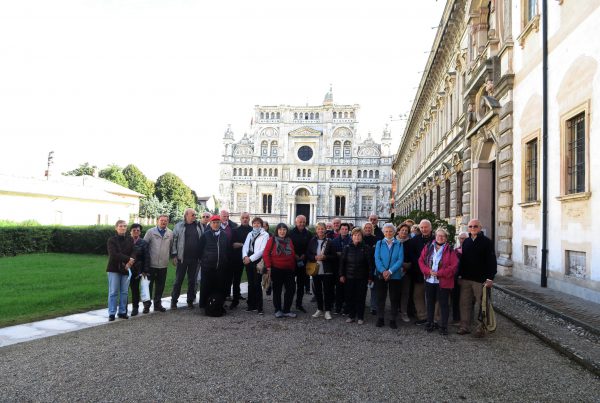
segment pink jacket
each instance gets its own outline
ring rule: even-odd
[[[454,288],[454,280],[458,267],[458,258],[455,251],[450,244],[447,243],[444,248],[441,260],[438,267],[437,276],[440,284],[440,288],[450,289]],[[433,253],[435,242],[433,242],[423,249],[419,261],[420,269],[426,280],[431,274],[431,269],[427,263],[431,254]]]

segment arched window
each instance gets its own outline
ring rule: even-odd
[[[278,152],[278,142],[276,141],[272,141],[271,144],[271,156],[277,156]]]
[[[274,176],[277,177],[278,175],[278,170],[276,167],[274,170]]]
[[[350,118],[354,119],[355,117],[355,115],[353,111],[351,111],[350,114]]]
[[[310,120],[314,120],[314,113],[310,113]]]
[[[373,178],[374,173],[373,170],[370,170],[369,173],[369,178]]]
[[[333,114],[333,119],[337,119],[337,112],[334,111]]]
[[[297,169],[297,177],[301,177],[301,169]]]
[[[340,172],[339,168],[336,172],[336,177],[339,178],[340,178]]]
[[[309,118],[309,114],[307,113],[305,113],[305,120],[308,120]]]
[[[375,173],[375,178],[378,179],[379,179],[379,170],[376,170]]]
[[[334,158],[336,157],[340,157],[341,155],[341,142],[339,141],[335,141],[333,145],[333,154]]]
[[[359,169],[358,174],[358,175],[359,180],[362,176],[361,173],[362,173]]]
[[[269,168],[269,177],[272,177],[273,175],[272,168]]]
[[[348,118],[348,112],[344,112],[344,118]]]
[[[345,141],[344,144],[344,158],[350,158],[351,156],[351,142],[349,141]]]
[[[315,115],[315,119],[317,119],[318,121],[319,117],[319,113],[317,112]]]
[[[309,177],[313,176],[311,174],[311,169],[308,169],[308,175],[307,173],[308,177]]]
[[[346,200],[345,196],[335,196],[335,215],[338,216],[344,216],[345,214],[345,210]]]
[[[342,178],[346,178],[346,170],[342,170]]]
[[[261,156],[267,156],[268,154],[268,144],[266,140],[261,142]]]
[[[367,176],[367,170],[363,170],[363,178],[365,178],[366,180]]]
[[[271,119],[275,119],[275,113],[273,112],[271,112]]]
[[[306,177],[306,169],[303,169],[302,172],[302,177]]]
[[[260,115],[260,119],[264,119],[264,112],[261,112]]]
[[[247,168],[244,168],[244,175],[242,176],[249,176],[247,175],[248,173]]]
[[[296,113],[298,112],[294,113],[294,120],[297,120],[298,118],[298,113]]]
[[[237,176],[237,170],[235,167],[233,170],[233,176]]]
[[[249,170],[249,176],[253,176],[253,170],[251,167]]]
[[[276,119],[280,119],[281,114],[279,113],[281,112],[277,112],[276,117]]]
[[[335,170],[332,169],[331,172],[331,176],[332,178],[335,177]],[[235,169],[234,170],[235,172]]]
[[[259,177],[262,176],[262,169],[260,168],[258,168],[258,175]]]
[[[349,170],[348,173],[348,178],[352,178],[352,170]]]

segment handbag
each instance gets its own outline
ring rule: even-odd
[[[317,262],[310,262],[310,261],[306,263],[306,274],[309,276],[315,276],[317,275],[319,270]]]
[[[265,268],[264,260],[262,258],[258,263],[257,262],[255,266],[256,268],[256,273],[261,275],[264,274]]]
[[[149,289],[150,281],[146,275],[142,275],[142,277],[140,281],[140,297],[143,303],[144,302],[150,301],[151,297],[150,296],[150,291]]]

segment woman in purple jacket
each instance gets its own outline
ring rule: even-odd
[[[458,265],[458,259],[456,254],[451,245],[447,242],[448,234],[446,230],[442,228],[438,228],[435,233],[435,242],[432,242],[424,248],[419,259],[419,263],[420,269],[424,276],[425,282],[425,293],[427,309],[427,320],[426,329],[429,333],[434,330],[434,315],[436,302],[438,302],[440,307],[441,312],[440,335],[448,335],[449,297],[454,286],[454,280]]]

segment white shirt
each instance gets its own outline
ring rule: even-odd
[[[257,237],[254,243],[254,250],[252,255],[248,255],[250,247],[252,240],[253,233],[251,232],[248,234],[246,239],[242,248],[242,259],[247,256],[249,257],[252,262],[256,262],[261,259],[268,240],[269,238],[269,234],[261,228],[261,232]]]

